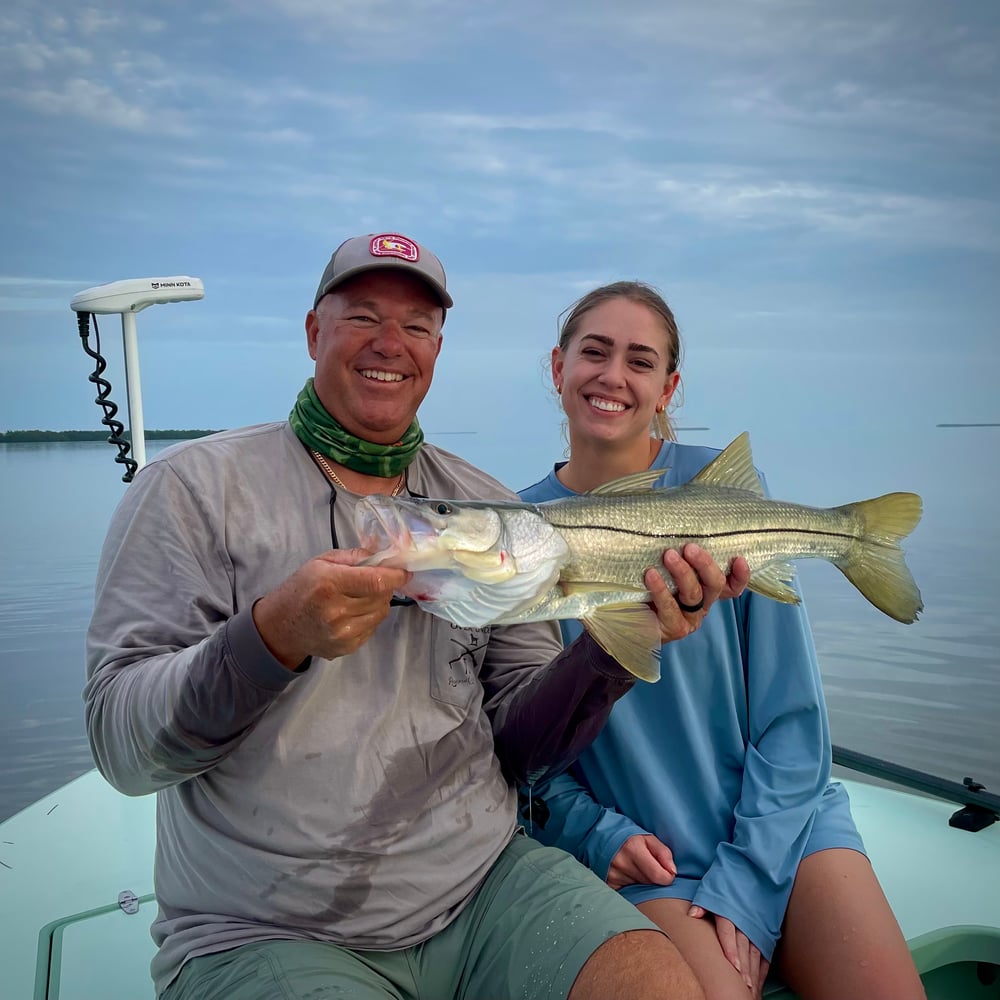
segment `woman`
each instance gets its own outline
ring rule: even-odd
[[[573,852],[663,928],[683,953],[711,1000],[759,998],[773,956],[782,977],[803,1000],[850,997],[901,1000],[925,997],[909,951],[864,852],[844,788],[830,779],[831,745],[820,676],[805,611],[747,592],[737,600],[717,603],[695,634],[662,648],[662,678],[657,685],[638,685],[617,704],[605,729],[569,772],[528,790],[533,836]],[[649,468],[665,470],[659,486],[685,483],[718,453],[715,449],[676,443],[666,412],[679,385],[680,340],[672,312],[654,288],[638,282],[620,282],[594,289],[571,307],[552,353],[552,376],[568,421],[570,458],[520,495],[533,503],[586,491],[614,478]],[[581,629],[574,621],[563,625],[567,642]]]

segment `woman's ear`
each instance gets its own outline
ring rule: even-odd
[[[680,381],[680,375],[678,371],[674,371],[669,374],[664,384],[664,388],[659,401],[659,412],[666,411]]]
[[[563,375],[563,354],[561,349],[557,346],[552,349],[551,356],[551,371],[553,383],[557,393],[561,393],[562,389]]]

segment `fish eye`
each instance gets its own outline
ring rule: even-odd
[[[447,515],[452,512],[452,508],[447,503],[439,502],[434,507],[435,511],[440,515]]]

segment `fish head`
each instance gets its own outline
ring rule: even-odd
[[[503,519],[493,507],[459,503],[454,501],[374,495],[363,498],[357,506],[355,517],[361,545],[381,556],[377,564],[401,567],[413,572],[461,567],[464,575],[482,582],[505,579],[517,572],[507,550]]]
[[[414,575],[402,591],[434,614],[460,625],[487,625],[529,602],[554,584],[570,553],[563,537],[529,504],[500,501],[461,501],[373,495],[363,498],[356,507],[355,522],[361,545],[375,553],[365,563],[407,569]]]

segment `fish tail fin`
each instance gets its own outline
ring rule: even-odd
[[[867,600],[877,608],[896,620],[907,624],[916,621],[924,607],[918,588],[907,565],[899,542],[909,534],[919,522],[922,512],[922,499],[914,493],[891,493],[877,498],[846,505],[838,509],[850,513],[861,522],[861,537],[847,559],[837,563],[838,567]]]
[[[580,619],[598,644],[627,670],[639,679],[649,682],[657,682],[660,677],[660,660],[661,640],[657,616],[647,604],[605,604]]]

